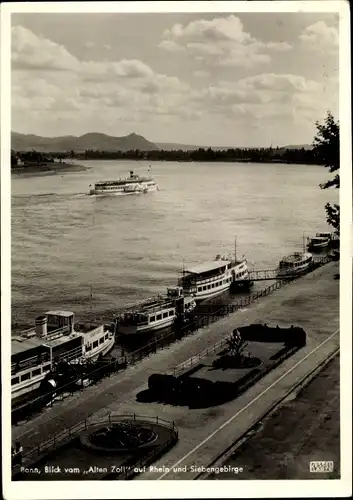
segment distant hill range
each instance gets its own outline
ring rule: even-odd
[[[239,146],[222,146],[224,147],[216,146],[202,146],[188,145],[176,143],[163,143],[157,142],[156,144],[160,149],[168,151],[175,150],[191,151],[196,150],[201,148],[206,149],[210,147],[215,151],[219,151],[231,149],[251,149]],[[312,146],[308,144],[302,145],[291,145],[279,147],[279,149],[283,150],[288,149],[300,149],[304,148],[306,150],[311,150]]]
[[[154,143],[149,141],[142,136],[134,133],[121,137],[116,137],[98,133],[88,133],[78,137],[74,136],[63,136],[50,138],[29,134],[29,135],[11,132],[11,148],[16,151],[29,151],[34,150],[44,152],[65,152],[69,151],[82,152],[89,149],[93,150],[110,151],[115,151],[119,150],[123,151],[138,150],[142,151],[161,150],[169,151],[174,150],[192,151],[201,148],[208,149],[210,146],[204,146],[188,145],[176,143]],[[292,145],[284,146],[278,149],[299,149],[303,148],[307,150],[313,149],[311,145],[305,144],[303,145]],[[222,147],[216,146],[211,146],[213,150],[218,151],[230,149],[246,149],[238,146],[226,146]]]
[[[171,143],[157,142],[156,145],[157,145],[159,149],[167,151],[178,150],[187,151],[191,151],[196,150],[202,147],[203,146],[188,145],[176,143]]]
[[[11,148],[16,151],[27,151],[34,150],[42,152],[65,152],[69,151],[82,152],[88,149],[110,151],[114,151],[119,150],[123,151],[136,150],[147,151],[159,149],[157,145],[147,140],[143,137],[134,133],[121,137],[115,137],[99,133],[88,133],[78,137],[72,136],[65,136],[49,138],[35,135],[28,135],[12,132],[11,135]]]

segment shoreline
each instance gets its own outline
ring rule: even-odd
[[[21,166],[11,167],[11,175],[24,175],[28,174],[30,175],[34,174],[47,175],[53,175],[59,174],[62,172],[77,172],[86,171],[92,168],[81,164],[77,164],[53,162],[49,162],[41,165],[25,165]]]
[[[104,158],[99,157],[95,158],[94,157],[90,158],[77,158],[77,160],[91,161],[124,162],[146,162],[151,164],[154,163],[168,162],[179,163],[230,163],[271,164],[294,165],[301,165],[305,166],[310,165],[323,166],[323,164],[311,162],[282,160],[281,159],[267,160],[238,159],[229,158],[215,159],[201,159],[195,160],[190,158],[186,159],[167,158],[138,158],[124,157],[112,158],[108,157]]]

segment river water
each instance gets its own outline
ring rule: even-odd
[[[32,326],[35,316],[51,309],[66,309],[74,311],[78,321],[87,321],[92,315],[99,319],[111,319],[114,310],[155,294],[164,293],[167,286],[175,285],[183,264],[212,260],[216,255],[234,252],[234,238],[237,237],[237,255],[245,254],[250,268],[274,268],[282,256],[303,249],[303,232],[307,236],[329,229],[326,223],[324,206],[327,201],[336,201],[338,194],[335,190],[320,190],[319,185],[331,175],[323,166],[238,163],[199,163],[157,162],[152,165],[152,174],[160,187],[160,191],[143,195],[98,197],[86,195],[90,184],[127,175],[130,170],[147,175],[148,166],[147,162],[87,161],[88,171],[38,176],[12,176],[12,321],[14,326]]]

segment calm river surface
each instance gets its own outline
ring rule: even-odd
[[[263,268],[274,268],[282,256],[302,248],[303,231],[307,236],[327,229],[324,206],[326,201],[335,201],[339,194],[334,190],[321,191],[318,185],[331,175],[323,166],[268,164],[218,163],[187,163],[157,162],[152,165],[152,174],[160,186],[160,191],[144,195],[97,197],[87,195],[90,184],[127,175],[131,169],[141,174],[147,174],[148,162],[88,161],[84,164],[92,168],[83,172],[27,177],[12,175],[12,322],[18,325],[32,325],[36,315],[51,309],[67,309],[75,311],[77,321],[89,319],[91,307],[96,318],[109,319],[114,310],[157,293],[163,293],[166,287],[175,284],[183,263],[195,263],[213,259],[215,255],[233,252],[235,235],[237,239],[238,255],[245,254],[250,267]],[[93,300],[89,299],[92,285]]]

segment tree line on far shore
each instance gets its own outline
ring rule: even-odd
[[[11,150],[11,166],[15,167],[20,163],[24,164],[45,163],[56,160],[74,159],[83,160],[99,159],[122,160],[170,161],[191,162],[189,161],[210,162],[262,162],[266,163],[273,162],[283,163],[318,164],[322,164],[322,159],[311,150],[303,148],[296,149],[280,148],[271,148],[252,148],[242,149],[238,148],[222,150],[215,150],[211,148],[206,149],[202,148],[195,150],[186,151],[182,150],[157,150],[145,151],[137,150],[123,151],[119,150],[113,151],[109,151],[90,149],[80,152],[73,151],[44,153],[39,151],[16,152]]]

